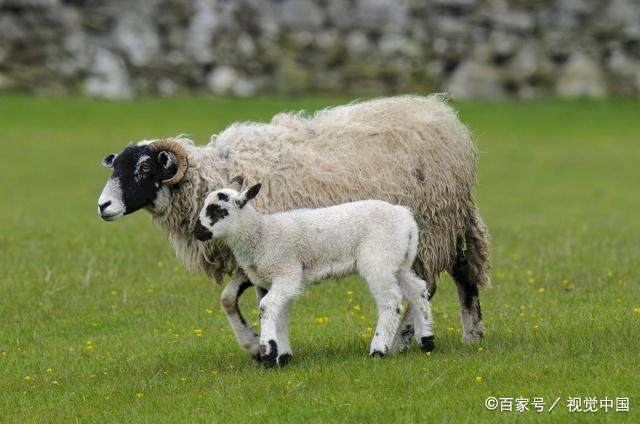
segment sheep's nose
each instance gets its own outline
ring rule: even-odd
[[[99,204],[100,213],[103,214],[105,209],[109,206],[111,205],[111,201],[108,201],[101,204]]]

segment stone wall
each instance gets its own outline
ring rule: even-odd
[[[248,96],[258,92],[333,92],[378,93],[446,91],[458,98],[528,98],[552,95],[567,97],[618,95],[640,96],[640,0],[529,0],[105,0],[0,0],[0,90],[58,93],[70,92],[110,98],[126,98],[141,94],[166,96],[187,92]]]

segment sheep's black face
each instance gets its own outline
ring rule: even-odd
[[[177,167],[173,162],[170,154],[164,151],[158,152],[153,152],[146,146],[133,145],[125,148],[120,154],[107,156],[103,162],[105,166],[113,168],[113,172],[98,201],[99,212],[103,220],[111,221],[150,205],[154,202],[161,188],[161,182],[175,174]]]

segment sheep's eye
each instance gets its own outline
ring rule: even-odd
[[[228,195],[227,195],[223,193],[218,193],[217,196],[218,196],[218,200],[223,201],[227,201],[229,200]]]
[[[150,171],[150,166],[146,164],[143,164],[141,167],[141,171],[145,173],[151,172]]]

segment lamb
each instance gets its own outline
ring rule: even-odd
[[[415,275],[411,268],[416,257],[418,245],[418,227],[409,208],[377,200],[353,202],[320,209],[293,210],[269,215],[261,213],[250,204],[262,188],[260,183],[240,192],[227,187],[207,195],[196,226],[195,235],[198,240],[221,239],[231,250],[238,264],[253,284],[268,290],[268,294],[260,301],[261,334],[260,339],[261,362],[268,367],[278,364],[283,365],[293,357],[288,332],[289,313],[294,299],[307,285],[326,277],[340,277],[357,271],[366,282],[376,302],[378,313],[378,322],[370,349],[370,356],[384,356],[391,351],[400,321],[403,296],[417,313],[412,316],[416,339],[423,351],[432,351],[434,347],[433,323],[426,282]]]
[[[186,137],[146,140],[128,146],[119,154],[108,155],[102,164],[114,170],[97,203],[102,220],[112,221],[141,209],[147,210],[172,243],[178,257],[190,270],[203,272],[219,281],[226,275],[233,276],[222,292],[221,303],[241,345],[254,357],[259,358],[259,342],[252,328],[245,323],[237,307],[237,299],[251,284],[237,265],[230,250],[217,240],[199,243],[193,234],[205,194],[226,184],[233,175],[243,174],[249,180],[263,182],[262,194],[256,201],[256,207],[271,213],[300,207],[314,208],[367,199],[377,199],[410,207],[421,231],[414,270],[428,285],[430,296],[435,293],[437,275],[446,270],[453,276],[459,295],[464,342],[478,340],[484,333],[477,288],[489,284],[489,235],[476,206],[472,192],[476,179],[477,158],[474,143],[468,131],[441,95],[426,96],[403,96],[375,99],[327,109],[308,117],[300,113],[276,115],[270,123],[236,123],[212,138],[210,145],[196,146]],[[413,310],[410,306],[404,314],[401,333],[410,335]],[[257,288],[258,299],[265,295],[265,289]],[[401,339],[399,349],[407,340]]]

